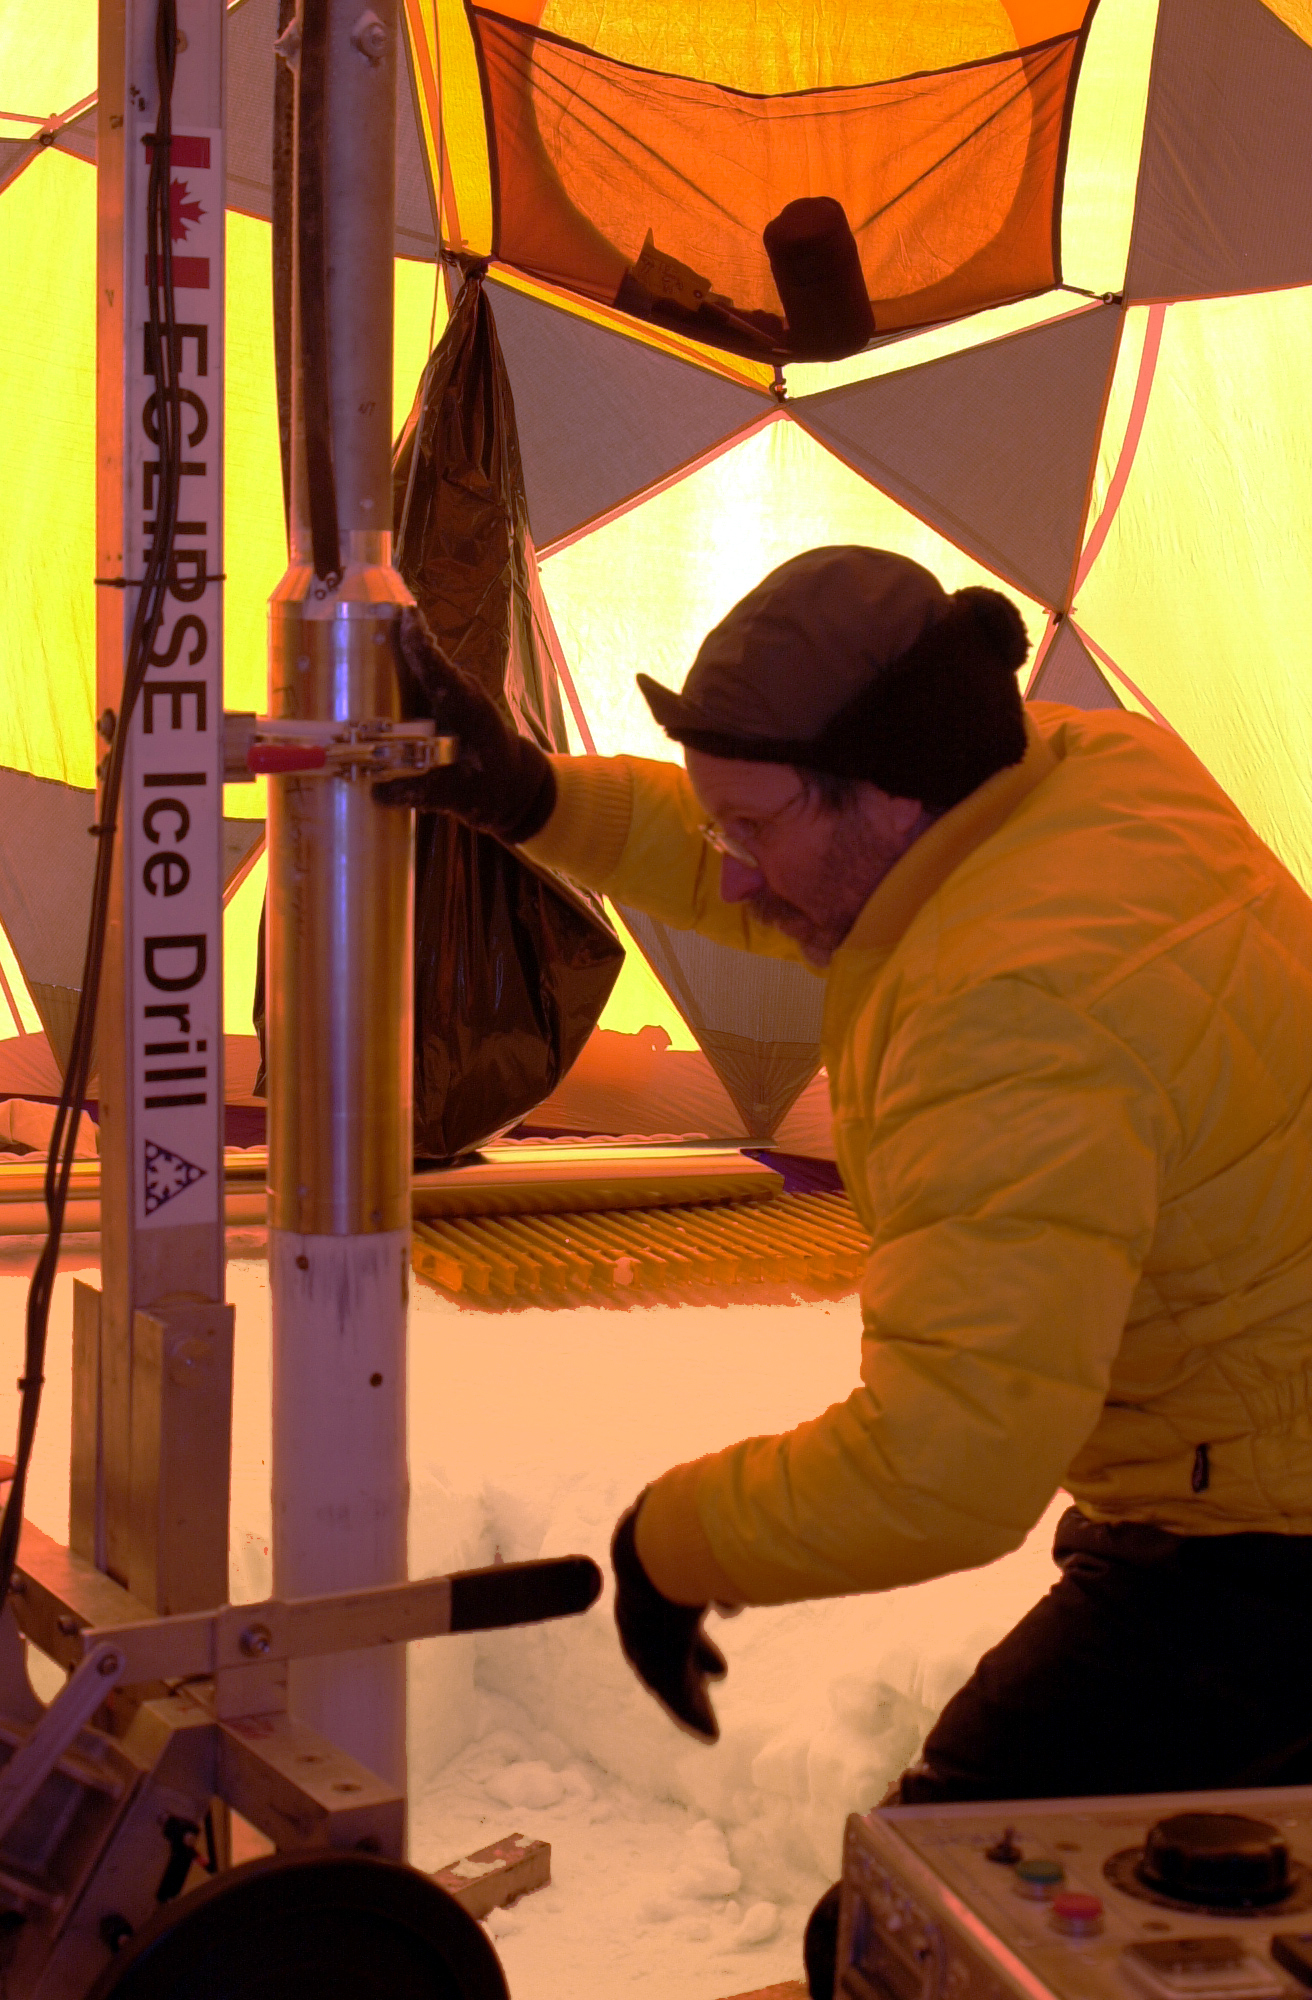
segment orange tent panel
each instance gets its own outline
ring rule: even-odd
[[[1043,290],[1059,276],[1057,201],[1080,34],[1069,33],[1032,49],[884,82],[763,97],[620,62],[562,38],[473,8],[491,142],[495,255],[532,276],[603,304],[612,303],[650,233],[657,251],[705,278],[705,290],[731,305],[734,316],[774,315],[756,334],[726,322],[727,305],[675,306],[676,323],[747,352],[778,347],[783,328],[761,231],[788,201],[801,195],[834,197],[849,217],[881,331],[951,318],[1002,298]]]

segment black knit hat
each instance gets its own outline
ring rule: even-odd
[[[869,781],[891,795],[916,799],[933,812],[955,804],[997,770],[1021,761],[1025,751],[1023,708],[1015,674],[1029,651],[1028,637],[1016,606],[998,591],[972,586],[947,596],[931,573],[903,556],[859,546],[813,549],[774,570],[708,634],[679,695],[639,673],[637,681],[656,719],[674,741],[721,758],[777,763]]]

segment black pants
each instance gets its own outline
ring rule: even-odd
[[[1312,1784],[1312,1537],[1257,1533],[1186,1537],[1141,1524],[1096,1525],[1071,1507],[1058,1522],[1053,1554],[1063,1574],[1044,1599],[980,1662],[970,1680],[947,1704],[914,1765],[883,1804],[916,1804]],[[837,1886],[817,1906],[808,1925],[805,1952],[810,1992],[820,2000],[833,1994]]]

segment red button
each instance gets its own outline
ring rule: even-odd
[[[1064,1892],[1053,1897],[1050,1905],[1052,1921],[1057,1927],[1070,1934],[1091,1931],[1101,1926],[1104,1906],[1098,1897],[1078,1892]]]

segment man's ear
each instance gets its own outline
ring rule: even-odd
[[[900,841],[908,837],[921,824],[925,809],[920,801],[889,795],[872,786],[876,816],[884,831]]]

